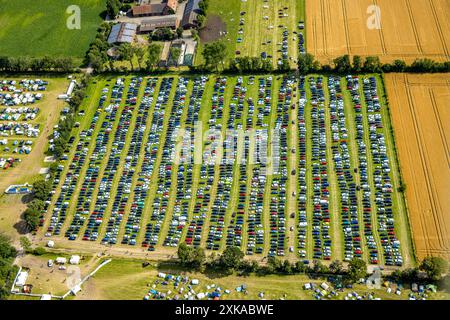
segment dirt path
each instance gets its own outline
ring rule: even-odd
[[[287,165],[288,173],[288,182],[287,195],[288,199],[286,216],[287,218],[287,245],[286,258],[293,260],[298,256],[296,251],[297,245],[296,241],[297,237],[297,230],[296,225],[298,214],[299,214],[297,206],[298,186],[298,124],[297,112],[298,110],[298,96],[297,97],[293,97],[291,106],[295,107],[289,109],[288,144],[288,158],[289,160]],[[293,95],[298,95],[297,87],[298,85],[297,79],[294,83],[295,90]],[[295,213],[295,219],[290,217],[291,213]],[[289,252],[291,247],[293,248],[293,252]],[[294,176],[290,173],[295,170]]]

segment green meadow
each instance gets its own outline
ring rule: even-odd
[[[105,0],[38,0],[34,1],[26,0],[0,0],[0,56],[20,56],[41,57],[47,55],[55,57],[60,56],[72,57],[78,60],[82,59],[89,46],[90,42],[94,39],[96,31],[102,20],[101,13],[106,9]],[[73,12],[66,10],[73,5],[80,7],[80,29],[69,29],[66,24]]]

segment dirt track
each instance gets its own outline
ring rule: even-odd
[[[316,0],[307,0],[306,4],[307,42],[307,51],[317,57],[321,62],[328,63],[334,58],[345,54],[366,56],[371,55],[378,55],[383,63],[403,58],[408,64],[417,58],[428,58],[440,61],[447,60],[450,54],[450,26],[448,19],[450,12],[450,2],[445,0]],[[377,5],[380,9],[381,29],[368,29],[368,19],[376,12],[370,10],[372,5]]]
[[[448,107],[450,100],[450,75],[420,75],[388,74],[385,79],[390,102],[391,111],[403,178],[407,188],[406,193],[410,219],[417,257],[420,259],[427,255],[439,255],[450,259],[450,200],[448,196],[450,192],[449,150],[450,122],[450,114]]]

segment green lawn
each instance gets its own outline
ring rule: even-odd
[[[105,10],[105,0],[41,0],[37,1],[21,0],[0,0],[0,55],[13,56],[31,56],[40,57],[45,55],[54,56],[67,56],[75,58],[80,61],[87,50],[90,43],[95,37],[96,31],[102,20],[100,14]],[[81,19],[80,29],[71,30],[67,28],[67,20],[71,15],[66,13],[67,8],[72,5],[78,5],[80,9]]]

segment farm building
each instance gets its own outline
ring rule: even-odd
[[[149,5],[144,5],[136,6],[132,8],[132,13],[133,17],[137,17],[156,16],[163,15],[163,13],[165,6],[162,4],[147,4]]]
[[[194,62],[194,58],[197,45],[197,42],[191,39],[186,39],[185,41],[186,47],[185,51],[183,64],[187,66],[192,66]]]
[[[189,0],[187,4],[186,5],[181,25],[185,29],[193,28],[197,26],[198,20],[197,22],[197,17],[198,15],[201,11],[199,7],[200,0]]]
[[[148,33],[160,28],[163,28],[168,27],[172,29],[176,29],[180,26],[180,22],[176,15],[169,15],[171,16],[153,17],[142,21],[140,26],[139,29],[139,33]]]
[[[175,13],[177,9],[178,5],[178,0],[167,0],[166,5],[167,11],[173,10],[173,13]]]
[[[186,45],[184,41],[180,39],[179,39],[172,41],[171,47],[180,49],[180,55],[178,59],[178,61],[173,61],[172,57],[170,55],[169,58],[169,64],[172,65],[182,65],[184,61],[184,57],[186,48]]]
[[[135,35],[136,35],[137,25],[138,24],[128,23],[120,23],[113,26],[110,34],[108,38],[108,44],[125,43],[132,43]]]
[[[169,15],[175,13],[178,5],[178,0],[167,0],[160,3],[151,3],[143,4],[136,6],[132,7],[132,13],[133,17],[159,16],[164,15]]]

